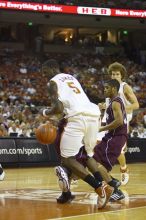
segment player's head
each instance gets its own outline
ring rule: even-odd
[[[49,77],[47,78],[51,78],[57,74],[60,73],[60,70],[58,62],[54,59],[50,59],[46,61],[42,64],[42,72],[46,75]]]
[[[106,82],[105,81],[104,87],[104,91],[105,97],[107,97],[112,98],[118,95],[118,90],[119,92],[120,85],[119,81],[115,79],[112,79],[110,80]]]
[[[111,65],[109,65],[108,69],[108,73],[109,73],[112,79],[117,79],[119,82],[125,78],[127,73],[126,68],[121,64],[117,62],[112,63]]]

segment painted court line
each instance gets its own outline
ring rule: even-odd
[[[90,216],[90,217],[94,216],[94,217],[99,215],[109,213],[107,214],[112,214],[116,213],[117,215],[117,210],[119,212],[131,210],[140,209],[146,208],[146,206],[141,206],[143,207],[137,207],[124,209],[118,210],[119,209],[112,211],[108,211],[96,213],[87,214],[74,216],[64,217],[55,218],[47,219],[43,219],[46,220],[54,220],[54,219],[58,220],[56,219],[60,220],[64,219],[62,220],[73,218],[75,218],[73,219],[86,216]]]

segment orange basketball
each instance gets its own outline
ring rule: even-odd
[[[56,138],[57,134],[57,131],[55,126],[54,126],[50,123],[46,123],[41,125],[36,129],[36,131],[35,132],[37,140],[41,143],[44,144],[50,144],[54,142]]]

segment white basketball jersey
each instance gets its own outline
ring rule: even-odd
[[[85,93],[82,88],[80,84],[77,79],[72,76],[72,75],[62,73],[57,75],[50,80],[53,81],[57,84],[58,90],[58,98],[62,103],[64,107],[64,112],[66,116],[66,118],[69,117],[80,114],[84,114],[90,116],[98,116],[100,115],[100,111],[98,106],[90,101]]]
[[[127,99],[124,94],[124,86],[128,83],[125,82],[124,82],[120,83],[120,85],[119,94],[125,106],[127,106],[131,104]],[[127,115],[127,119],[129,122],[132,118],[132,113],[128,114]]]
[[[106,123],[106,110],[108,107],[110,103],[110,98],[106,98],[105,100],[105,104],[106,108],[104,112],[104,114],[102,120],[103,123]]]

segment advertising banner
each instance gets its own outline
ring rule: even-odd
[[[0,163],[5,162],[13,163],[17,163],[18,161],[18,155],[16,147],[15,140],[13,139],[9,139],[11,138],[7,139],[3,138],[3,140],[1,137],[0,142]]]
[[[41,162],[43,165],[43,163],[52,165],[58,163],[59,159],[58,159],[56,151],[54,145],[45,145],[41,144],[34,138],[2,138],[4,139],[0,139],[0,163],[17,163],[17,165],[21,164],[25,165],[33,163],[37,164],[37,163],[41,165]]]
[[[57,165],[58,165],[59,161],[59,159],[55,149],[55,146],[53,144],[49,145],[43,145],[38,142],[35,138],[1,138],[0,141],[0,163],[9,164],[15,164],[13,165],[19,166],[24,165],[22,166],[40,165],[40,166],[44,164],[52,166]],[[127,162],[131,163],[140,162],[146,162],[146,139],[134,138],[135,139],[132,138],[128,140],[128,146],[126,156]]]
[[[146,162],[146,139],[136,138],[132,138],[128,140],[128,146],[126,156],[127,162]]]
[[[146,18],[146,10],[138,10],[128,9],[108,8],[91,7],[81,6],[73,6],[57,4],[44,4],[36,2],[26,2],[20,1],[22,2],[16,1],[0,1],[0,9],[16,10],[23,11],[28,11],[43,12],[67,14],[76,14],[84,15],[107,16],[122,17],[141,18]]]

